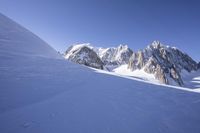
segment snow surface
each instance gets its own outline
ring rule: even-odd
[[[126,77],[130,79],[130,78],[136,80],[134,79],[139,79],[140,81],[144,81],[149,83],[159,85],[163,85],[158,82],[160,81],[154,78],[156,77],[152,74],[146,73],[142,68],[141,70],[137,69],[133,71],[132,72],[129,68],[128,70],[128,65],[122,65],[110,71],[114,73],[114,75],[118,76]],[[182,70],[181,75],[182,78],[183,76],[184,86],[185,87],[176,87],[176,83],[169,85],[172,86],[174,88],[186,88],[183,90],[194,89],[190,91],[196,91],[194,92],[200,91],[200,70],[196,71],[194,71],[190,73],[186,71]],[[112,76],[113,74],[111,72]],[[173,83],[173,81],[170,82]],[[104,72],[106,73],[108,72]],[[168,84],[167,86],[169,86]],[[109,72],[108,73],[110,74]]]
[[[0,13],[0,56],[3,56],[7,54],[12,55],[20,55],[18,54],[29,56],[33,56],[31,55],[52,58],[60,58],[60,57],[56,51],[45,42],[35,35],[28,30],[24,28],[18,24],[8,18]]]
[[[190,73],[186,71],[183,71],[181,74],[182,77],[184,82],[185,87],[191,88],[194,89],[199,89],[200,91],[200,70],[196,71],[193,71]]]
[[[153,83],[159,83],[159,82],[156,78],[155,80],[155,76],[153,74],[149,74],[144,71],[143,69],[139,70],[138,69],[134,71],[129,70],[131,69],[127,69],[128,67],[128,65],[127,64],[123,65],[122,65],[118,67],[113,70],[111,70],[117,74],[125,76],[130,76],[136,78],[138,78],[144,80],[149,81]]]
[[[199,123],[200,119],[199,110],[200,112],[200,94],[158,85],[154,85],[139,81],[95,72],[95,71],[88,68],[67,62],[65,60],[51,59],[39,57],[26,57],[16,56],[5,58],[1,57],[0,70],[0,82],[1,86],[0,93],[0,131],[3,133],[28,133],[45,133],[43,132],[53,133],[57,132],[62,133],[68,132],[72,133],[83,132],[93,132],[98,133],[110,132],[108,133],[135,132],[139,133],[146,132],[158,133],[156,132],[197,133],[200,131]]]
[[[200,133],[200,124],[200,94],[195,92],[190,92],[183,89],[179,90],[168,86],[162,86],[147,83],[125,77],[120,77],[116,75],[111,75],[111,73],[94,69],[90,69],[86,67],[71,63],[63,59],[58,59],[56,53],[44,43],[34,43],[33,50],[29,49],[29,45],[24,45],[22,42],[15,45],[15,39],[8,39],[6,45],[1,41],[0,60],[0,132],[3,133],[134,133],[132,132],[141,133]],[[41,51],[47,52],[51,58],[46,58],[46,53],[41,53]],[[24,48],[19,52],[19,48]],[[33,54],[25,54],[28,52]],[[41,54],[45,56],[37,56]]]
[[[189,87],[184,86],[182,87],[173,85],[169,85],[161,83],[159,83],[159,81],[153,78],[151,74],[145,73],[144,71],[136,70],[135,72],[133,71],[132,73],[124,72],[126,73],[120,72],[108,71],[96,69],[94,68],[89,68],[94,70],[98,73],[101,73],[110,75],[114,75],[115,76],[124,78],[129,79],[136,81],[138,81],[154,85],[158,85],[162,87],[163,85],[163,87],[167,87],[171,89],[176,89],[186,91],[198,93],[200,93],[200,89],[199,87],[191,88],[195,86],[196,85],[191,83],[192,82],[194,81],[188,81],[186,82],[190,82]]]

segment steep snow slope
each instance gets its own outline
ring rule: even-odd
[[[14,55],[18,54],[23,55],[34,55],[51,58],[60,58],[56,51],[52,48],[46,43],[38,37],[29,31],[13,21],[0,13],[0,53],[2,57],[5,54],[10,54]]]
[[[200,133],[200,124],[200,94],[198,93],[180,90],[174,88],[154,85],[141,82],[136,80],[99,73],[94,70],[85,67],[70,63],[61,59],[41,57],[38,51],[34,51],[34,56],[29,56],[28,52],[32,52],[27,48],[30,46],[19,43],[17,48],[14,44],[8,53],[6,48],[2,49],[0,53],[0,67],[0,133],[53,133],[57,132],[62,133],[89,133],[93,132],[98,133],[120,133],[124,132],[129,133],[135,132],[140,133],[158,133],[162,132],[173,133]],[[42,46],[44,44],[36,44],[33,46],[38,46],[39,51],[46,51],[47,49]],[[14,54],[20,46],[24,46],[24,51],[19,54]],[[54,51],[50,56],[54,57]]]

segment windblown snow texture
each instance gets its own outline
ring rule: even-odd
[[[93,132],[98,133],[131,133],[135,132],[140,133],[158,133],[162,132],[173,133],[200,133],[200,124],[200,94],[176,89],[168,87],[159,86],[115,76],[98,73],[86,67],[80,66],[58,58],[57,52],[52,49],[44,42],[34,35],[4,16],[0,15],[1,20],[0,45],[1,46],[0,55],[0,133],[53,133],[57,132],[62,133],[89,133]],[[8,29],[10,32],[7,34]]]
[[[1,14],[0,15],[0,52],[1,56],[9,54],[10,55],[23,55],[32,56],[32,55],[44,57],[53,58],[60,58],[60,57],[54,49],[50,47],[47,43],[40,39],[40,38],[18,24],[11,20],[5,16]]]

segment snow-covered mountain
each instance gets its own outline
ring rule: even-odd
[[[199,64],[195,62],[192,58],[178,49],[174,47],[165,46],[158,41],[154,41],[153,43],[148,46],[143,50],[137,52],[133,52],[127,45],[121,45],[115,48],[100,48],[94,47],[89,44],[80,44],[71,46],[65,53],[65,58],[80,64],[85,64],[88,66],[101,69],[106,68],[105,70],[107,70],[119,73],[123,75],[122,71],[126,72],[123,74],[127,76],[127,72],[130,71],[130,75],[133,75],[132,71],[137,71],[138,76],[151,74],[153,75],[155,80],[156,80],[160,83],[173,85],[180,86],[184,86],[184,80],[182,79],[182,75],[185,75],[185,72],[190,73],[198,70]],[[90,51],[94,54],[92,56],[83,58],[82,57],[88,55],[84,53],[88,52],[86,51]],[[98,65],[91,65],[95,63],[99,65],[96,67]],[[85,52],[79,53],[80,50]],[[143,78],[148,79],[148,78],[144,76]],[[123,69],[130,69],[128,70],[121,70]],[[86,58],[88,61],[83,60]],[[127,65],[127,68],[123,67]],[[139,74],[140,71],[143,74]],[[84,48],[86,50],[81,50]],[[93,53],[96,52],[96,54]]]
[[[129,49],[127,45],[119,45],[119,46],[115,48],[116,47],[106,48],[94,48],[97,50],[95,50],[99,56],[106,66],[113,66],[115,67],[121,65],[126,64],[128,63],[130,58],[133,53],[133,52],[130,48]]]
[[[171,133],[200,133],[200,127],[199,125],[200,121],[200,101],[199,103],[200,95],[198,89],[190,89],[186,88],[152,84],[129,77],[120,76],[111,72],[97,69],[92,69],[75,64],[60,58],[56,51],[43,41],[34,35],[4,16],[0,14],[1,22],[7,22],[0,25],[0,76],[0,133],[78,133],[130,133],[134,132],[141,133],[158,133],[162,132]],[[1,30],[6,27],[11,32],[6,39],[5,34],[8,30]]]
[[[88,44],[75,44],[77,45],[73,45],[68,48],[64,55],[65,58],[76,63],[81,64],[95,68],[103,69],[104,68],[107,70],[112,70],[112,69],[124,64],[127,64],[133,52],[132,51],[127,45],[119,45],[118,47],[114,48],[115,47],[107,48],[103,48],[93,47],[92,45]]]
[[[174,47],[164,46],[159,41],[155,41],[145,49],[136,53],[134,53],[130,59],[128,66],[128,68],[132,70],[133,71],[138,69],[142,69],[146,72],[152,74],[154,74],[156,79],[158,79],[161,83],[175,85],[180,85],[180,86],[184,85],[181,75],[183,71],[187,71],[189,73],[193,71],[197,71],[198,67],[198,64],[190,57],[186,54],[182,52],[178,49]]]
[[[103,69],[104,65],[103,63],[95,51],[93,51],[93,49],[87,44],[78,44],[80,45],[75,45],[68,48],[68,49],[65,53],[65,58],[76,63],[81,64],[95,68],[99,69]]]

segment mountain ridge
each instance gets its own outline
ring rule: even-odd
[[[105,70],[112,71],[116,68],[121,66],[127,64],[127,69],[130,69],[131,71],[143,69],[146,73],[153,74],[154,74],[155,78],[159,80],[160,83],[174,85],[178,86],[182,86],[184,85],[184,81],[182,79],[182,71],[192,72],[193,71],[197,71],[200,65],[184,52],[183,52],[179,49],[175,47],[166,46],[158,41],[153,41],[149,46],[148,44],[146,48],[145,49],[134,52],[126,45],[119,45],[118,47],[112,48],[114,47],[108,48],[99,48],[95,47],[88,43],[89,44],[81,44],[88,48],[92,51],[97,53],[96,57],[94,58],[98,58],[102,60],[103,64],[104,67],[101,67],[101,69],[104,68]],[[66,59],[71,60],[73,60],[68,57],[70,53],[69,52],[69,48],[65,53],[64,55]],[[82,45],[80,44],[71,46],[72,47],[80,48],[81,50],[81,47],[76,47]],[[83,64],[85,63],[80,63],[76,61],[72,61],[79,64]],[[92,65],[88,65],[86,66],[92,67]],[[72,53],[75,54],[77,53]],[[91,63],[86,63],[89,64]]]
[[[200,113],[200,93],[199,89],[188,89],[180,87],[175,87],[162,85],[158,85],[147,83],[126,77],[120,76],[107,71],[96,69],[91,69],[70,62],[63,59],[57,59],[57,53],[55,50],[51,56],[52,50],[47,47],[43,47],[44,43],[37,43],[38,39],[34,37],[35,43],[30,42],[21,38],[22,42],[18,42],[15,38],[11,40],[0,41],[0,71],[0,132],[3,133],[60,133],[111,133],[130,133],[134,132],[141,133],[158,133],[162,132],[169,133],[200,133]],[[5,38],[1,34],[3,30],[0,34],[0,40]],[[35,49],[30,49],[32,44]],[[7,22],[6,26],[10,27]],[[42,54],[42,56],[37,56]]]

